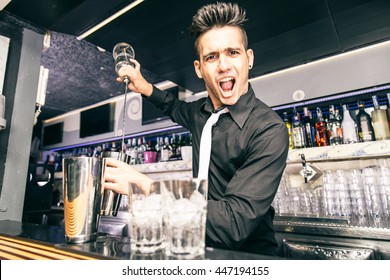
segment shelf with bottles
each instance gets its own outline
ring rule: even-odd
[[[192,146],[192,136],[189,131],[181,127],[176,127],[170,130],[158,131],[148,131],[134,135],[126,135],[124,138],[120,137],[92,143],[84,143],[80,145],[70,146],[58,148],[49,151],[45,151],[45,154],[55,155],[55,157],[59,159],[58,162],[62,162],[62,158],[85,156],[93,157],[100,156],[103,151],[123,151],[130,155],[130,164],[135,165],[145,165],[160,162],[164,162],[181,161],[181,146]],[[59,165],[56,171],[61,171],[61,166]]]
[[[273,204],[276,211],[276,222],[282,229],[287,224],[296,228],[300,227],[303,233],[310,233],[310,230],[322,228],[325,232],[342,236],[363,237],[367,238],[375,236],[379,239],[390,239],[390,150],[389,115],[390,86],[376,88],[368,89],[274,108],[281,118],[289,119],[285,123],[291,130],[291,144],[297,144],[297,149],[292,145],[288,156],[286,168]],[[313,147],[302,142],[306,139],[306,126],[308,122],[311,129]],[[315,129],[316,121],[320,123],[322,137],[318,137],[319,132]],[[346,126],[345,121],[349,122],[349,130]],[[293,135],[299,137],[294,142]],[[296,130],[293,134],[294,121]]]
[[[386,86],[377,88],[346,93],[320,99],[307,101],[289,105],[276,107],[274,109],[284,121],[289,130],[290,142],[290,149],[295,149],[315,147],[337,145],[390,139],[390,86]]]

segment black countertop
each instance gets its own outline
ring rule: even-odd
[[[59,248],[65,249],[76,253],[93,255],[98,258],[106,259],[129,260],[133,259],[136,260],[156,260],[179,259],[175,257],[169,257],[163,252],[152,254],[135,254],[131,252],[129,239],[128,237],[112,236],[104,234],[100,234],[96,241],[79,244],[66,244],[64,229],[58,226],[47,226],[36,224],[5,220],[0,222],[0,233],[10,236],[26,239],[30,241],[37,241],[49,244]],[[225,250],[214,248],[206,248],[205,255],[194,258],[202,260],[272,260],[280,258],[264,255],[231,250]]]

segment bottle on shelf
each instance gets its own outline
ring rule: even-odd
[[[309,111],[308,107],[304,107],[303,109],[304,111],[303,124],[305,129],[306,143],[307,147],[312,147],[316,146],[315,143],[315,129],[313,121],[311,112]]]
[[[144,164],[144,152],[146,151],[145,138],[146,137],[138,138],[138,151],[137,149],[138,164]]]
[[[185,135],[180,135],[180,140],[179,144],[180,142],[180,147],[182,146],[186,146],[188,145],[187,141],[188,135],[184,134]]]
[[[283,120],[287,128],[289,137],[289,149],[294,149],[294,146],[292,134],[292,126],[287,115],[287,112],[283,112]]]
[[[346,104],[345,104],[341,107],[343,107],[343,119],[341,124],[343,132],[343,143],[346,144],[357,143],[358,141],[356,129],[356,124],[354,120],[353,120]]]
[[[156,160],[156,162],[159,162],[161,158],[161,150],[162,146],[160,141],[160,137],[156,137],[155,149],[157,153]]]
[[[292,132],[293,144],[296,149],[305,148],[306,148],[306,141],[305,130],[303,125],[299,117],[299,116],[298,112],[297,114],[294,114],[292,122]]]
[[[342,129],[341,122],[339,117],[337,117],[334,105],[330,105],[329,108],[328,132],[328,136],[330,145],[339,145],[343,143],[343,134]]]
[[[359,142],[364,142],[375,141],[375,135],[370,115],[365,111],[365,106],[363,101],[359,101],[358,104],[359,111],[356,117],[356,121],[358,132],[358,136]]]
[[[177,160],[177,146],[178,146],[177,142],[176,135],[173,133],[170,139],[170,148],[171,146],[170,160]]]
[[[111,144],[110,151],[114,152],[118,152],[120,148],[118,147],[116,142],[114,140]]]
[[[329,146],[329,143],[327,131],[327,123],[324,118],[322,112],[322,111],[318,106],[316,110],[317,112],[317,116],[315,124],[315,128],[316,144],[318,146]]]
[[[136,138],[133,138],[131,141],[131,147],[129,152],[130,156],[130,164],[135,165],[133,164],[138,164],[138,149],[136,141]]]
[[[165,162],[169,160],[170,155],[169,142],[168,137],[163,138],[162,136],[160,139],[161,140],[160,147],[160,162]],[[164,139],[164,142],[161,141]]]
[[[128,138],[125,145],[124,153],[130,156],[131,144],[131,138]]]
[[[178,138],[176,142],[176,155],[178,160],[181,160],[182,159],[181,152],[181,148],[183,140],[181,139],[183,139],[181,134],[178,134]]]
[[[374,130],[376,140],[386,140],[390,139],[390,133],[387,116],[386,114],[386,110],[381,109],[376,95],[373,95],[372,98],[374,110],[371,113],[372,122]]]

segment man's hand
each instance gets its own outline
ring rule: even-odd
[[[150,96],[152,94],[153,88],[152,84],[148,83],[141,74],[139,62],[134,59],[130,59],[130,62],[134,64],[136,66],[134,67],[130,65],[125,65],[120,68],[118,72],[118,76],[117,81],[122,83],[123,82],[123,78],[126,76],[130,78],[130,82],[128,85],[128,89],[134,92],[140,93],[146,96]]]
[[[104,174],[104,183],[103,187],[106,189],[110,189],[118,193],[128,195],[129,191],[129,182],[136,183],[142,191],[143,193],[148,194],[150,190],[150,187],[153,182],[153,180],[147,176],[139,172],[133,168],[129,165],[116,159],[112,158],[105,158],[105,162],[106,164]]]

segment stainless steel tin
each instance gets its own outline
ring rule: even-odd
[[[119,209],[122,196],[121,194],[116,193],[111,190],[104,190],[101,207],[100,214],[100,215],[105,216],[116,216],[118,212]],[[130,163],[130,156],[126,154],[119,152],[108,151],[104,151],[102,154],[103,161],[102,170],[103,168],[102,174],[104,174],[104,169],[105,165],[104,158],[115,158],[128,164]]]
[[[96,240],[99,221],[100,207],[102,192],[102,159],[91,157],[72,157],[63,159],[63,184],[64,206],[64,213],[65,235],[66,242],[73,243],[81,243]]]

